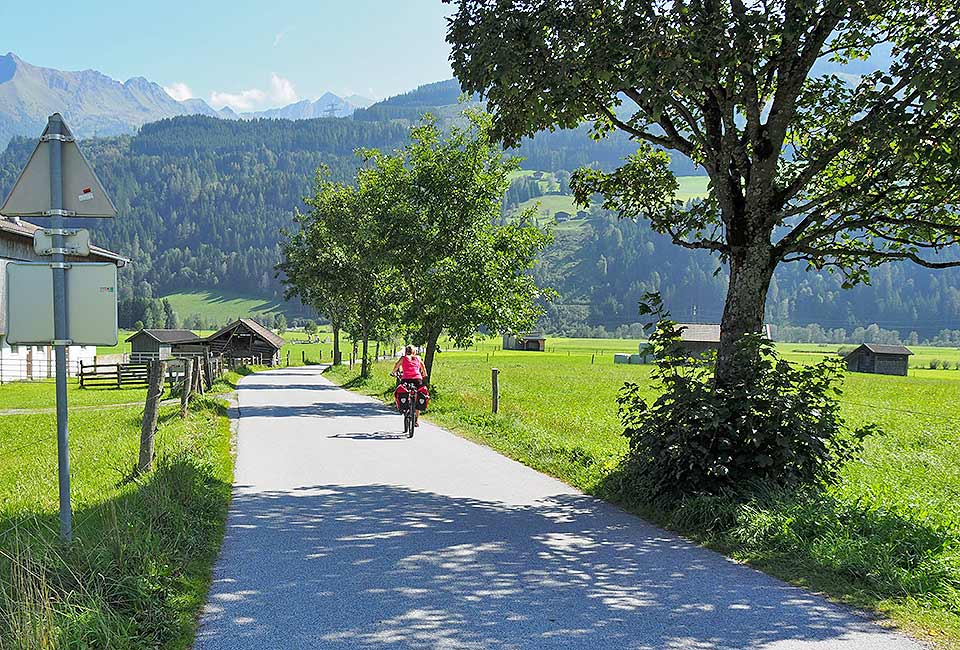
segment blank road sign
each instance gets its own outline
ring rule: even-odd
[[[53,279],[52,270],[48,264],[37,264],[10,262],[7,266],[7,341],[12,344],[47,344],[54,340],[53,287]]]
[[[118,344],[117,279],[117,267],[111,263],[81,263],[72,265],[67,271],[67,282],[68,308],[67,317],[69,337],[75,344],[113,346]]]
[[[118,340],[117,313],[117,269],[113,263],[73,263],[66,271],[67,317],[68,338],[74,345],[116,345]],[[7,341],[12,344],[51,344],[54,340],[53,293],[53,272],[48,263],[9,262],[7,266],[6,283]]]
[[[63,237],[63,246],[66,250],[66,254],[77,256],[88,256],[90,253],[90,240],[89,231],[82,229],[67,229]],[[51,233],[50,229],[41,229],[34,232],[34,251],[39,255],[49,255],[53,253],[54,247],[53,235]]]

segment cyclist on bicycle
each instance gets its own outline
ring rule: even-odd
[[[398,359],[394,366],[393,373],[401,382],[407,382],[412,384],[418,389],[422,386],[427,377],[426,368],[421,358],[417,355],[412,345],[407,345],[404,351],[404,355]],[[416,426],[419,426],[419,409],[416,412]]]

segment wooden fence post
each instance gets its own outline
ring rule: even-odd
[[[137,467],[138,473],[143,473],[151,469],[154,453],[154,442],[157,425],[160,399],[163,389],[164,376],[166,372],[166,363],[162,361],[150,361],[150,378],[142,425],[138,465]]]
[[[499,407],[499,368],[492,368],[492,413],[497,415]]]
[[[195,366],[194,370],[195,386],[195,390],[201,395],[205,394],[203,375],[203,365],[200,357],[195,357],[194,362]]]
[[[189,401],[193,387],[193,373],[194,359],[184,359],[184,369],[183,386],[181,395],[180,418],[185,419],[188,411]]]
[[[213,382],[212,371],[212,360],[208,351],[204,358],[204,375],[205,389],[208,390],[212,387]]]

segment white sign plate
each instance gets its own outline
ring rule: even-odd
[[[63,246],[67,250],[66,254],[76,256],[88,256],[90,253],[90,238],[89,231],[82,229],[68,229],[63,238],[64,242]],[[51,255],[54,251],[53,236],[48,229],[34,231],[34,251],[39,255]]]
[[[116,209],[89,163],[84,157],[64,122],[62,126],[65,140],[61,142],[62,154],[62,209],[69,212],[70,216],[107,218],[116,216]],[[42,137],[0,210],[0,214],[7,216],[43,216],[51,207],[50,181],[50,158],[51,142]],[[45,128],[44,136],[48,135]]]
[[[7,294],[7,334],[8,344],[47,344],[54,340],[53,285],[52,269],[46,264],[37,264],[10,262],[7,266],[6,282]]]
[[[67,337],[73,345],[116,345],[118,340],[117,313],[117,269],[113,263],[73,263],[66,271],[67,315]],[[6,266],[6,287],[7,341],[12,344],[46,345],[54,342],[53,293],[53,269],[46,263],[9,262]]]

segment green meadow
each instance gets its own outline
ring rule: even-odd
[[[0,648],[189,648],[223,535],[233,468],[226,404],[219,395],[234,389],[239,375],[229,373],[204,397],[194,398],[185,420],[179,417],[179,405],[161,406],[154,470],[140,476],[133,472],[138,455],[144,391],[70,388],[71,404],[98,406],[70,412],[70,450],[74,541],[67,549],[59,542],[56,425],[53,411],[28,415],[0,415]],[[0,385],[0,407],[50,407],[54,401],[52,382]]]
[[[960,647],[960,370],[912,370],[907,378],[847,373],[840,401],[848,425],[879,424],[883,432],[868,439],[861,458],[845,467],[841,483],[821,490],[771,491],[746,500],[696,499],[677,505],[634,503],[617,491],[617,467],[627,448],[617,417],[615,395],[626,380],[648,385],[648,396],[656,394],[649,381],[651,366],[613,364],[612,353],[635,351],[639,341],[548,339],[548,353],[499,351],[499,341],[487,340],[469,351],[446,350],[437,357],[429,419],[589,493],[604,497],[718,550],[796,584],[805,585],[851,605],[874,610],[910,632],[946,647]],[[393,386],[387,363],[380,363],[366,383],[345,367],[331,368],[327,375],[341,384],[388,400]],[[781,346],[788,358],[808,362],[836,352],[837,346],[825,346],[814,355],[811,345]],[[500,412],[491,414],[491,367],[500,369]],[[917,348],[921,360],[932,354],[946,359],[952,350]]]
[[[247,295],[205,290],[201,291],[175,293],[164,296],[182,321],[196,314],[201,315],[204,319],[222,323],[240,318],[253,317],[287,313],[285,302],[267,300]]]

